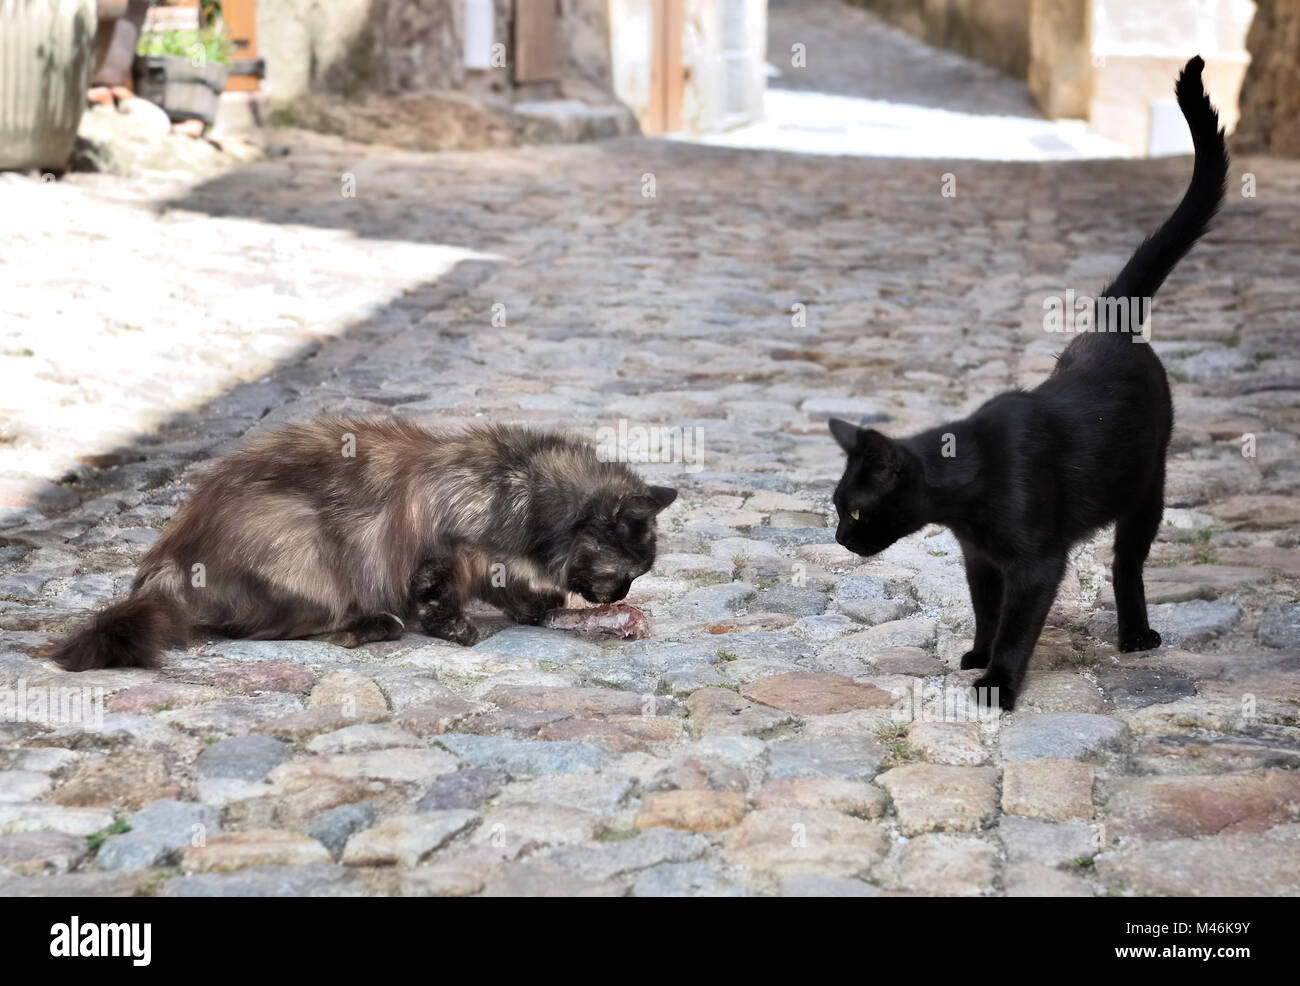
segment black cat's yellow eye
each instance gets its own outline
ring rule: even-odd
[[[858,521],[860,511],[856,509],[849,513],[850,518],[854,521]]]

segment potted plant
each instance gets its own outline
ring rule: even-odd
[[[93,60],[93,42],[97,21],[95,0],[0,0],[0,121],[0,169],[35,169],[61,173],[70,157],[85,104]]]
[[[225,33],[220,0],[200,0],[197,30],[170,29],[142,34],[137,46],[134,68],[136,94],[162,107],[174,122],[197,119],[207,125],[214,123],[221,94],[224,90],[231,63],[231,44]]]

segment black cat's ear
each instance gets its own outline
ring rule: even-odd
[[[831,418],[829,422],[829,429],[833,437],[843,450],[848,453],[854,452],[858,444],[858,436],[861,429],[856,425],[838,418]]]
[[[898,446],[894,440],[874,429],[859,429],[857,448],[865,458],[883,463],[890,463],[896,460],[898,456]]]
[[[648,487],[651,498],[656,505],[656,513],[666,508],[674,502],[677,497],[678,493],[677,489],[661,486],[652,485]]]
[[[898,472],[902,464],[903,452],[900,445],[894,440],[876,430],[863,428],[859,430],[857,450],[865,467],[878,477],[888,479]]]

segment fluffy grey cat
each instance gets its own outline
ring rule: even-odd
[[[464,605],[475,597],[499,606],[519,622],[537,622],[572,591],[597,604],[618,601],[655,560],[655,516],[675,499],[675,489],[645,484],[626,464],[600,461],[592,446],[568,437],[509,426],[486,426],[458,432],[434,432],[400,420],[321,419],[257,437],[213,466],[142,562],[128,599],[110,606],[51,649],[49,656],[70,670],[155,664],[163,648],[184,646],[195,631],[245,638],[286,639],[320,635],[345,646],[398,637],[411,618],[431,635],[468,645],[478,633],[464,614]]]

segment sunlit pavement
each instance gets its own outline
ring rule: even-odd
[[[1044,161],[1132,156],[1127,146],[1093,133],[1083,121],[1052,121],[1023,117],[978,115],[831,94],[771,89],[764,96],[765,119],[761,122],[695,138],[700,143],[727,147],[815,154],[985,160]]]

